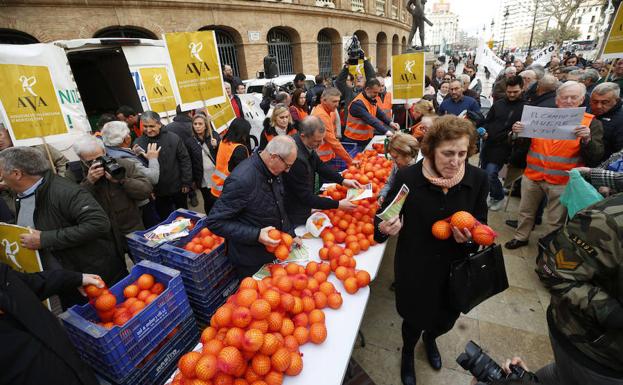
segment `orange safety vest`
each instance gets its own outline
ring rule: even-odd
[[[581,147],[580,138],[573,140],[564,140],[533,138],[531,144],[526,160],[527,164],[524,175],[534,181],[542,181],[557,185],[563,185],[567,183],[569,179],[568,171],[582,165],[580,157],[580,151]],[[585,113],[581,125],[589,126],[595,115]]]
[[[216,197],[220,197],[223,187],[225,181],[230,174],[228,166],[229,162],[233,153],[238,146],[242,146],[243,144],[226,141],[222,141],[219,146],[216,161],[215,170],[211,177],[215,185],[211,189],[211,193]]]
[[[263,134],[267,141],[268,142],[270,142],[273,138],[277,136],[277,135],[268,134],[266,130],[264,130]],[[288,133],[287,131],[287,135],[293,136],[297,134],[298,131],[296,129],[292,128]]]
[[[371,139],[374,135],[374,128],[368,124],[363,120],[353,116],[350,112],[350,106],[357,101],[362,101],[364,104],[368,112],[374,117],[376,117],[377,111],[377,105],[374,105],[367,100],[364,95],[364,92],[360,92],[353,100],[349,106],[349,111],[344,136],[357,141],[363,141]]]
[[[392,95],[390,91],[386,92],[385,96],[383,100],[381,100],[380,96],[381,95],[377,96],[377,105],[380,110],[385,114],[390,121],[393,121],[392,102]]]
[[[325,130],[327,131],[332,130],[335,135],[336,128],[335,125],[336,119],[335,112],[328,113],[320,103],[312,111],[311,115],[317,117],[322,120],[325,125]],[[336,157],[335,153],[331,145],[328,142],[324,141],[316,150],[317,154],[324,163]],[[330,126],[327,126],[326,122],[330,122]]]

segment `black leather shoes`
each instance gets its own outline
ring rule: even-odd
[[[430,337],[425,331],[422,338],[424,342],[425,349],[428,360],[432,368],[436,370],[440,370],[442,366],[442,362],[440,354],[435,339]]]
[[[405,353],[404,348],[402,352],[401,363],[401,379],[403,385],[416,385],[416,381],[414,361],[414,354],[412,350],[410,353]]]
[[[505,243],[504,247],[511,250],[514,249],[515,249],[528,245],[528,241],[527,240],[523,241],[515,239],[512,240]]]

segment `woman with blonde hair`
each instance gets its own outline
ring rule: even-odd
[[[432,102],[424,99],[420,99],[419,101],[412,105],[409,111],[411,118],[415,123],[409,128],[411,133],[416,139],[421,140],[423,137],[425,132],[422,128],[422,118],[425,117],[432,116],[436,115],[434,106]]]
[[[284,104],[277,104],[274,108],[272,115],[264,120],[264,128],[260,136],[260,140],[259,151],[263,150],[270,141],[275,137],[279,135],[294,135],[298,132],[294,127],[292,118],[289,107]]]

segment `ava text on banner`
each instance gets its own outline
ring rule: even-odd
[[[215,129],[219,134],[223,131],[228,128],[229,125],[236,117],[235,113],[231,104],[231,102],[228,98],[225,102],[209,106],[207,106],[207,110],[212,119],[213,124]]]
[[[392,56],[391,66],[393,93],[393,104],[400,104],[409,102],[413,102],[417,99],[423,97],[424,93],[425,67],[425,56],[424,52],[416,52]]]
[[[86,114],[63,49],[52,44],[31,44],[27,45],[0,45],[0,82],[3,86],[0,90],[0,120],[8,129],[15,146],[30,146],[42,143],[42,136],[48,142],[55,143],[72,139],[69,135],[78,135],[91,130]]]
[[[166,67],[152,67],[150,68],[139,68],[138,70],[143,87],[146,96],[146,100],[150,110],[166,115],[174,115],[177,104],[175,97],[169,78]]]
[[[504,70],[505,66],[505,62],[501,59],[487,46],[484,41],[481,41],[477,50],[476,55],[475,63],[483,67],[487,67],[493,78],[497,78],[498,74]]]
[[[573,131],[581,124],[585,111],[585,107],[573,108],[552,108],[528,106],[524,106],[521,121],[524,125],[524,131],[518,136],[523,137],[552,139],[573,140],[577,138]]]
[[[179,96],[180,103],[183,110],[191,110],[225,102],[226,98],[224,93],[220,62],[214,31],[200,31],[194,32],[166,33],[164,37]]]
[[[606,41],[603,53],[602,58],[606,59],[613,58],[619,58],[623,57],[623,12],[621,12],[622,5],[619,5],[613,22],[609,32],[608,37]]]

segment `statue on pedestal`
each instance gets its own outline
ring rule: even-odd
[[[412,26],[408,41],[408,45],[415,47],[415,44],[412,43],[414,36],[419,29],[419,34],[422,50],[425,46],[425,28],[424,24],[425,22],[431,26],[433,26],[433,23],[425,17],[425,8],[426,0],[407,0],[406,8],[413,18]]]

